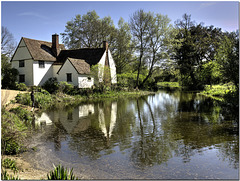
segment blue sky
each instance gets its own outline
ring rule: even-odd
[[[15,40],[19,43],[21,37],[25,37],[40,40],[51,41],[51,35],[55,33],[59,34],[64,32],[66,23],[74,18],[78,14],[82,15],[87,13],[89,11],[95,10],[100,17],[110,16],[113,20],[116,27],[121,16],[128,23],[130,15],[140,8],[146,11],[167,15],[171,20],[172,25],[177,19],[181,19],[184,13],[191,14],[192,20],[196,21],[197,23],[204,22],[206,26],[212,25],[216,27],[220,28],[224,31],[235,31],[239,27],[238,23],[239,23],[238,1],[71,1],[5,1],[1,1],[1,25],[7,27],[14,36]]]

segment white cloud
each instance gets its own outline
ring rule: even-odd
[[[48,17],[47,17],[35,12],[24,12],[17,15],[20,16],[32,16],[42,19],[48,19]]]
[[[200,8],[204,8],[212,6],[216,4],[215,2],[205,2],[200,4]]]

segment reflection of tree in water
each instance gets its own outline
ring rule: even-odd
[[[174,122],[171,129],[178,133],[183,139],[183,145],[181,144],[175,152],[176,155],[182,157],[184,162],[190,161],[190,157],[197,153],[201,153],[202,149],[206,147],[210,147],[214,145],[221,145],[217,148],[221,154],[223,158],[228,158],[228,160],[234,164],[238,161],[238,144],[239,146],[238,134],[233,135],[228,129],[232,127],[232,123],[227,123],[220,111],[221,107],[215,102],[209,98],[203,99],[190,94],[186,100],[186,96],[180,96],[179,107],[179,115],[175,117]],[[191,106],[192,108],[192,113],[187,112]]]
[[[139,99],[138,98],[136,102],[139,125],[139,140],[134,142],[133,145],[133,150],[131,155],[131,159],[134,163],[135,165],[140,167],[151,166],[157,163],[158,164],[162,164],[160,163],[167,162],[172,156],[172,150],[174,145],[172,143],[168,138],[167,134],[161,134],[157,128],[158,125],[159,127],[159,123],[160,122],[156,123],[154,117],[153,112],[149,103],[143,98]],[[145,104],[148,109],[144,109]],[[152,124],[150,122],[151,120]]]

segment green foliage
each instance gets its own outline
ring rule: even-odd
[[[191,15],[184,14],[183,19],[176,22],[176,26],[179,30],[177,36],[175,37],[176,43],[175,49],[175,53],[174,57],[177,63],[181,76],[181,81],[184,86],[190,89],[196,89],[200,90],[204,88],[204,81],[209,81],[213,76],[211,71],[205,68],[205,73],[207,77],[205,78],[203,73],[201,77],[201,72],[203,68],[203,65],[213,60],[216,53],[216,50],[219,46],[222,34],[221,30],[217,28],[213,28],[213,26],[208,27],[204,27],[203,24],[197,24],[191,21]]]
[[[17,90],[24,91],[25,91],[29,88],[23,83],[16,83],[16,86]]]
[[[88,11],[86,14],[82,15],[82,16],[78,14],[75,18],[70,21],[68,21],[64,33],[62,33],[63,38],[63,42],[69,49],[86,48],[99,48],[102,44],[103,41],[108,41],[109,44],[113,45],[115,37],[116,32],[113,21],[110,16],[99,19],[100,18],[94,10],[92,11]]]
[[[70,94],[74,91],[74,86],[73,85],[68,83],[64,81],[63,81],[59,83],[59,86],[58,91],[63,93]]]
[[[18,168],[17,168],[15,160],[14,160],[7,158],[3,160],[2,161],[2,167],[8,168],[14,171],[18,171]]]
[[[4,56],[6,55],[1,54],[1,63],[2,67],[1,68],[2,84],[2,88],[7,89],[16,89],[16,87],[17,77],[19,73],[17,69],[13,68],[11,68],[11,64],[8,61],[8,57]]]
[[[235,32],[233,32],[229,34],[226,34],[221,42],[221,44],[219,48],[217,49],[217,53],[215,57],[221,68],[221,72],[225,81],[230,81],[234,83],[235,87],[239,90],[239,31]]]
[[[36,92],[34,93],[35,101],[35,107],[38,108],[46,108],[52,105],[53,104],[54,104],[52,96],[46,91],[41,89],[41,92]],[[31,106],[32,104],[31,98],[29,93],[24,93],[26,94],[18,94],[15,99],[16,99],[17,103],[23,104],[24,105]]]
[[[49,78],[43,85],[42,87],[50,93],[50,94],[55,93],[56,93],[59,88],[59,84],[57,80],[57,78],[53,77],[54,78]]]
[[[12,112],[18,116],[20,120],[24,121],[27,125],[31,125],[31,124],[33,120],[32,113],[29,111],[21,107],[15,107],[17,108],[13,108],[9,111]]]
[[[181,88],[181,87],[178,82],[159,82],[156,84],[160,87],[169,88]]]
[[[1,179],[4,180],[20,180],[20,178],[18,176],[16,177],[8,174],[6,170],[2,170],[1,175]]]
[[[54,165],[54,169],[52,172],[51,170],[49,174],[47,174],[47,179],[50,180],[74,180],[79,178],[75,178],[74,174],[73,173],[73,169],[72,169],[69,171],[68,172],[66,167],[66,170],[61,164],[56,167]]]
[[[1,130],[2,134],[1,145],[3,155],[4,154],[16,154],[20,152],[22,148],[22,143],[26,136],[26,133],[24,132],[27,128],[23,122],[18,116],[13,113],[9,112],[4,109],[2,109],[2,114],[1,112],[2,118]]]

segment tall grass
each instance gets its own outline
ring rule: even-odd
[[[56,168],[54,165],[54,170],[50,171],[49,175],[48,173],[47,175],[47,179],[50,180],[74,180],[79,178],[76,178],[73,174],[73,169],[72,169],[68,171],[60,164],[60,166],[59,164]]]

